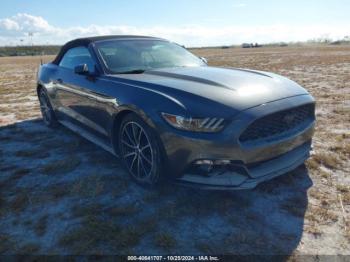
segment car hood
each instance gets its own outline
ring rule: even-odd
[[[288,79],[278,75],[264,72],[232,68],[233,69],[204,66],[202,67],[193,67],[175,68],[147,71],[142,74],[137,74],[117,76],[129,80],[141,85],[146,83],[148,88],[156,89],[157,92],[162,92],[169,96],[169,95],[182,102],[182,98],[189,94],[195,95],[233,108],[239,111],[266,103],[298,95],[308,94],[306,90],[294,82]]]

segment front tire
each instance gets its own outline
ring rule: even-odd
[[[40,108],[44,123],[49,127],[53,127],[57,126],[58,123],[55,115],[48,97],[44,89],[41,89],[39,92],[39,98]]]
[[[135,114],[132,113],[126,116],[122,121],[120,127],[118,140],[120,156],[124,165],[133,179],[141,185],[152,186],[160,183],[161,179],[162,168],[161,153],[159,141],[153,129]]]

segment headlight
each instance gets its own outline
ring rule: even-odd
[[[178,129],[190,131],[201,132],[218,132],[223,129],[224,125],[225,122],[223,118],[186,118],[184,117],[166,113],[162,113],[163,118],[172,126]]]

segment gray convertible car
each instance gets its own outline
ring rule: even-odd
[[[179,45],[160,38],[137,36],[105,36],[77,39],[65,44],[54,61],[41,66],[38,75],[37,90],[44,122],[51,128],[60,123],[119,157],[133,179],[142,185],[154,185],[166,180],[209,189],[246,189],[253,188],[259,183],[289,172],[305,162],[309,155],[315,120],[315,101],[306,90],[291,80],[272,73],[235,68],[221,68],[208,66],[204,58],[197,57]]]

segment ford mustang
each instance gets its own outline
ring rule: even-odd
[[[122,163],[135,181],[143,185],[155,185],[168,179],[182,184],[210,189],[250,189],[262,182],[286,173],[302,165],[309,155],[315,122],[315,102],[312,96],[303,88],[293,81],[272,73],[236,68],[222,68],[208,66],[205,59],[197,57],[181,46],[160,38],[139,36],[101,36],[73,40],[63,46],[54,61],[40,66],[38,74],[37,91],[44,123],[51,128],[60,123],[120,158]]]

